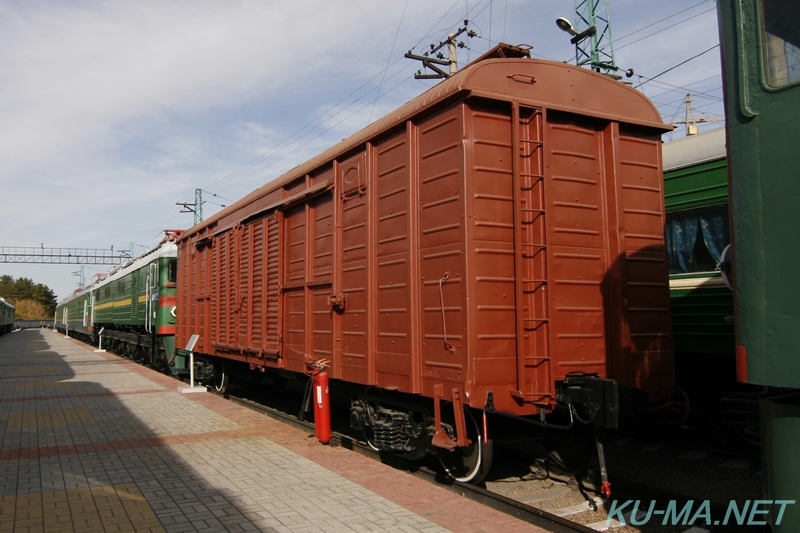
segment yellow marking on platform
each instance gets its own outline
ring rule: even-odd
[[[89,531],[99,531],[165,533],[165,529],[135,483],[115,485],[102,485],[89,488],[18,495],[0,496],[0,533],[19,531],[40,531],[44,533],[51,533]]]
[[[95,424],[96,422],[93,416],[86,407],[74,408],[38,410],[11,412],[7,422],[6,430],[43,427],[63,427],[72,425]]]
[[[33,382],[31,383],[20,383],[16,384],[15,389],[16,392],[33,392],[46,391],[50,389],[61,389],[67,387],[71,387],[73,384],[69,382]]]

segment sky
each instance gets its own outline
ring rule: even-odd
[[[131,249],[138,253],[157,244],[165,228],[189,228],[195,219],[175,202],[194,203],[195,189],[202,189],[206,217],[359,130],[433,86],[436,81],[413,79],[420,63],[402,57],[409,49],[420,54],[468,21],[475,34],[457,53],[460,67],[500,42],[531,45],[533,57],[575,62],[575,49],[554,21],[563,16],[576,23],[573,0],[298,0],[288,1],[144,0],[134,2],[87,0],[0,0],[0,246],[32,246]],[[612,42],[618,67],[635,71],[627,81],[655,102],[665,122],[683,120],[685,95],[691,92],[696,115],[716,120],[723,112],[715,0],[608,0]],[[78,287],[80,265],[0,264],[0,273],[48,284],[61,300]],[[84,272],[86,283],[109,267],[86,264]],[[723,122],[707,122],[699,130],[722,126]],[[684,136],[683,124],[670,137]]]

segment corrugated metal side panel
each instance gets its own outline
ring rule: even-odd
[[[197,292],[193,293],[197,296],[194,302],[196,316],[193,317],[196,333],[200,335],[200,345],[197,349],[203,349],[210,353],[213,349],[213,314],[212,300],[213,296],[211,284],[212,274],[212,265],[214,250],[205,246],[194,252],[195,258],[193,264],[195,269],[192,275]]]
[[[178,278],[180,287],[186,287],[190,290],[178,291],[177,320],[177,330],[176,347],[181,348],[185,347],[190,336],[194,334],[200,335],[200,339],[195,348],[196,351],[206,351],[211,348],[204,336],[206,332],[203,327],[205,323],[205,310],[203,305],[207,296],[206,288],[203,283],[205,276],[204,267],[206,258],[210,253],[207,248],[197,250],[194,244],[190,241],[184,241],[179,244]]]
[[[622,131],[619,138],[619,161],[621,189],[621,203],[625,255],[624,277],[630,340],[630,351],[625,373],[632,384],[651,393],[651,398],[662,397],[667,387],[674,386],[674,368],[671,328],[667,261],[664,240],[664,216],[663,183],[659,165],[660,142],[659,138],[636,136]],[[624,383],[624,378],[621,374],[618,379]]]
[[[310,258],[308,288],[311,307],[308,311],[310,315],[310,356],[314,361],[325,360],[331,362],[334,358],[333,348],[335,344],[333,326],[334,321],[330,299],[332,288],[334,257],[334,202],[331,193],[324,193],[308,201],[309,221],[309,242]]]
[[[367,164],[366,155],[362,152],[341,162],[337,183],[344,184],[338,201],[342,202],[341,259],[341,289],[347,300],[345,313],[341,316],[341,346],[340,375],[342,379],[362,383],[369,383],[369,321],[369,295],[368,284],[370,279],[369,262],[368,199],[370,194],[359,194],[358,183],[366,183]]]
[[[266,263],[266,307],[265,336],[264,349],[276,353],[281,352],[280,339],[280,263],[281,252],[280,241],[279,220],[277,214],[273,214],[266,219],[267,244],[266,249],[267,256]]]
[[[471,381],[482,391],[475,391],[481,401],[486,399],[484,389],[502,390],[516,385],[516,319],[514,235],[514,198],[512,168],[512,123],[510,106],[492,106],[475,102],[468,107],[466,132],[471,149],[468,156],[468,193],[467,197],[470,228],[468,260],[470,264],[473,301],[471,308],[473,326],[470,339],[474,363],[474,375]],[[495,399],[501,404],[509,399],[504,393]]]
[[[284,312],[283,320],[284,342],[283,356],[288,365],[303,368],[304,364],[304,357],[307,352],[306,341],[306,303],[305,286],[307,247],[306,234],[307,218],[305,204],[287,210],[283,216],[284,225],[283,229],[285,246],[284,251],[284,290],[283,294]]]
[[[251,224],[252,273],[248,287],[248,300],[247,304],[248,312],[251,318],[248,323],[248,347],[253,350],[262,350],[264,322],[264,296],[267,286],[265,279],[265,256],[266,252],[265,231],[266,219],[259,219]]]
[[[599,123],[576,116],[553,112],[547,114],[545,140],[547,241],[547,280],[549,291],[550,354],[552,361],[553,380],[561,380],[570,372],[596,373],[603,377],[607,376],[604,291],[607,260],[605,211],[603,191],[603,171],[600,144]]]
[[[220,320],[219,299],[218,295],[219,285],[219,278],[221,274],[219,268],[220,243],[218,239],[215,239],[212,247],[205,248],[204,268],[206,272],[203,283],[205,284],[206,290],[208,297],[204,304],[206,319],[206,323],[208,327],[207,336],[210,343],[208,347],[209,353],[213,353],[213,344],[219,343]]]
[[[410,392],[414,387],[413,375],[417,370],[413,362],[417,347],[413,346],[411,303],[412,299],[411,260],[411,215],[417,212],[411,206],[411,193],[410,150],[407,131],[403,130],[375,144],[375,168],[372,176],[376,189],[376,276],[376,322],[377,334],[375,358],[376,383],[383,387],[396,387]]]
[[[462,384],[467,379],[467,342],[466,281],[464,207],[465,203],[464,176],[464,114],[463,103],[447,108],[420,121],[418,127],[419,173],[419,227],[422,317],[421,322],[422,345],[421,358],[421,374],[424,392],[430,395],[434,385],[444,383]]]
[[[250,290],[250,285],[253,273],[253,241],[253,224],[246,224],[236,228],[237,244],[236,248],[237,270],[239,274],[236,284],[234,310],[237,320],[233,340],[233,347],[251,347],[248,335],[251,319],[248,303],[252,297]]]
[[[213,322],[216,327],[214,338],[214,342],[219,345],[225,345],[229,344],[231,326],[230,299],[229,285],[233,272],[232,264],[229,260],[232,246],[232,232],[226,232],[216,238],[213,248],[214,252],[214,274],[212,278],[212,305],[215,311],[213,315]]]

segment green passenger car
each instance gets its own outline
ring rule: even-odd
[[[663,148],[666,216],[666,239],[669,258],[671,302],[675,351],[680,354],[709,354],[724,355],[732,366],[734,350],[733,293],[726,285],[717,267],[722,252],[729,243],[727,170],[725,146],[725,129],[719,128],[666,143]]]
[[[91,319],[92,310],[91,303],[91,289],[79,289],[74,292],[57,305],[55,321],[58,329],[68,335],[91,343],[93,336],[93,327]]]

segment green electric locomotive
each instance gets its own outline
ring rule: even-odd
[[[56,327],[67,334],[96,345],[101,344],[110,351],[161,368],[167,368],[172,361],[174,350],[177,260],[177,249],[173,239],[180,233],[171,230],[159,246],[110,271],[108,275],[85,289],[77,291],[58,305],[56,312]]]
[[[740,382],[782,388],[760,403],[763,474],[766,502],[792,501],[784,506],[772,505],[768,519],[774,531],[800,531],[800,506],[796,500],[800,490],[800,462],[797,448],[800,437],[800,286],[797,273],[800,256],[797,233],[800,222],[800,152],[797,145],[800,134],[800,4],[795,0],[727,0],[718,3],[720,35],[722,49],[728,154],[736,330],[736,358],[738,378]]]

